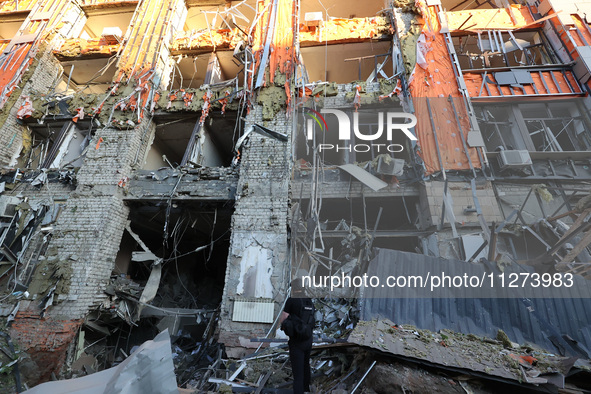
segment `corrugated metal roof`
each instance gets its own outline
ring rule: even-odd
[[[577,351],[562,336],[567,335],[576,341],[588,354],[591,347],[591,283],[579,277],[576,280],[575,292],[568,294],[571,298],[446,298],[439,297],[425,298],[375,298],[381,289],[365,289],[361,305],[361,319],[387,318],[398,324],[412,324],[419,328],[434,331],[449,329],[461,333],[495,337],[498,329],[503,330],[512,341],[519,343],[533,343],[553,353],[576,355]],[[386,249],[377,249],[376,257],[370,262],[368,273],[384,278],[390,275],[425,275],[428,268],[432,273],[441,271],[442,266],[457,265],[461,269],[469,263]],[[470,271],[479,266],[481,271],[485,273],[486,266],[470,264]],[[531,267],[515,266],[513,270],[531,270]],[[567,293],[561,290],[558,294],[564,297]],[[496,265],[488,268],[496,269]]]

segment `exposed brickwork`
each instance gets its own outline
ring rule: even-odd
[[[242,278],[241,265],[242,253],[247,246],[255,244],[265,249],[272,260],[273,272],[269,273],[273,287],[272,297],[276,303],[274,312],[278,313],[285,296],[285,287],[289,272],[287,226],[289,194],[290,162],[290,144],[253,133],[243,152],[237,191],[235,212],[232,219],[232,233],[221,312],[221,326],[220,340],[225,341],[227,348],[235,348],[233,354],[237,356],[244,351],[253,335],[265,335],[270,327],[270,324],[232,322],[233,299],[237,296],[237,288]],[[265,127],[291,136],[292,123],[284,113],[279,113],[272,122],[266,123]],[[262,107],[255,107],[249,115],[246,122],[262,124]]]
[[[6,165],[10,164],[11,159],[18,154],[22,146],[22,137],[23,125],[19,124],[16,115],[22,103],[27,96],[31,96],[33,92],[46,92],[52,89],[63,69],[59,62],[53,55],[49,49],[39,53],[38,58],[32,65],[34,69],[29,79],[21,83],[22,91],[17,91],[16,94],[20,93],[16,101],[8,101],[5,106],[0,112],[0,123],[2,122],[3,114],[8,113],[4,125],[0,124],[1,132],[0,133],[0,165]],[[8,105],[14,102],[12,108]]]
[[[78,188],[70,194],[66,204],[56,224],[45,262],[37,268],[29,289],[39,290],[37,302],[53,285],[57,286],[54,305],[49,308],[45,319],[40,319],[36,304],[22,307],[23,312],[16,317],[15,330],[19,333],[15,339],[37,356],[33,359],[53,366],[42,372],[41,381],[46,380],[51,372],[64,362],[69,343],[73,338],[79,323],[91,309],[98,306],[105,298],[104,290],[112,273],[125,225],[128,219],[129,208],[123,202],[124,190],[116,185],[120,179],[131,174],[133,165],[143,162],[154,131],[153,123],[147,122],[138,127],[130,130],[118,130],[106,129],[98,131],[92,146],[78,175]],[[38,335],[35,326],[43,330],[54,328],[57,334],[52,337],[57,346],[52,346],[45,335]],[[95,149],[98,138],[103,138],[103,142]],[[59,267],[59,273],[55,274],[55,268]]]
[[[38,310],[30,309],[26,312],[19,312],[11,328],[11,336],[17,339],[20,348],[28,353],[36,364],[39,371],[38,382],[50,380],[52,372],[58,375],[66,359],[66,353],[71,344],[75,339],[78,330],[81,324],[81,320],[60,320],[48,318],[40,318]]]

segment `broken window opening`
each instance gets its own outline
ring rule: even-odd
[[[357,260],[361,255],[361,250],[370,246],[407,251],[415,253],[420,246],[419,238],[415,231],[419,213],[414,207],[418,202],[418,196],[404,197],[391,196],[389,197],[355,198],[344,199],[324,198],[319,218],[310,212],[311,199],[302,199],[297,206],[300,212],[295,215],[299,223],[295,225],[298,248],[296,255],[297,268],[306,269],[312,275],[318,274],[327,275],[336,273],[338,269],[345,270],[349,273],[359,264]],[[300,267],[301,253],[306,254],[313,251],[317,258],[308,260]],[[400,209],[394,207],[405,207]]]
[[[579,106],[571,103],[547,103],[542,106],[530,104],[519,105],[529,133],[535,146],[537,151],[587,151],[591,146],[591,136],[585,124],[589,125],[589,121],[584,113],[579,112]]]
[[[82,124],[78,125],[73,122],[68,122],[64,123],[48,123],[43,127],[35,127],[27,138],[30,138],[25,149],[22,150],[17,162],[17,167],[24,169],[60,169],[65,167],[72,168],[77,168],[81,166],[83,161],[83,154],[92,137],[89,128],[85,128]]]
[[[462,70],[482,69],[512,67],[513,68],[530,66],[555,65],[562,64],[554,52],[543,32],[539,31],[527,32],[506,32],[491,30],[475,34],[453,37],[453,42]],[[528,83],[523,81],[512,82],[515,83]],[[497,82],[502,84],[502,80]]]
[[[114,58],[103,59],[89,59],[64,61],[61,63],[64,70],[60,80],[55,88],[55,92],[67,95],[79,92],[90,94],[104,94],[110,87],[115,76],[116,70]]]
[[[122,239],[111,282],[105,291],[109,296],[107,307],[92,313],[87,317],[81,333],[84,351],[96,369],[105,369],[117,364],[133,351],[134,347],[161,331],[168,329],[176,349],[182,357],[189,356],[196,362],[182,366],[178,365],[177,376],[180,385],[200,367],[204,353],[209,351],[210,339],[214,331],[225,282],[225,274],[230,242],[230,228],[233,206],[226,204],[208,204],[196,202],[172,202],[169,210],[166,203],[134,204],[130,214],[130,223]],[[153,298],[140,306],[139,301],[150,286]],[[150,284],[155,267],[160,265],[160,279]]]
[[[591,124],[587,112],[578,101],[534,103],[512,105],[475,105],[476,113],[485,143],[487,151],[512,150],[524,150],[544,152],[579,151],[588,151],[591,147]]]
[[[392,139],[388,139],[386,113],[401,111],[401,108],[383,107],[369,108],[365,107],[358,110],[350,109],[342,109],[348,116],[351,121],[351,127],[354,128],[354,117],[358,118],[358,132],[366,137],[378,134],[380,126],[380,115],[382,120],[382,128],[380,136],[374,140],[366,140],[359,138],[352,129],[350,140],[339,140],[339,123],[335,116],[325,115],[328,130],[335,132],[326,132],[313,123],[314,131],[312,140],[308,140],[305,121],[299,122],[300,128],[297,133],[296,140],[296,159],[303,163],[314,163],[314,154],[326,166],[333,166],[345,164],[357,164],[372,172],[385,176],[398,176],[402,175],[405,165],[411,163],[411,153],[413,149],[411,142],[403,132],[396,130],[391,133]]]
[[[189,6],[184,31],[193,30],[197,32],[204,32],[208,34],[209,30],[226,29],[233,29],[238,25],[243,31],[248,31],[252,22],[255,20],[257,3],[255,0],[249,0],[237,7],[232,7],[232,10],[223,9],[217,5],[205,6]]]
[[[189,159],[186,164],[195,167],[230,167],[233,157],[233,148],[236,140],[235,135],[236,113],[228,110],[223,116],[211,112],[203,125],[199,127],[199,117],[189,118],[180,122],[168,119],[157,126],[154,140],[149,151],[143,169],[150,170],[171,166],[175,168],[181,165],[184,155],[188,154]],[[196,127],[198,127],[195,144],[189,144],[190,140]],[[186,151],[191,148],[191,152]]]
[[[380,0],[370,0],[363,3],[363,7],[360,7],[358,2],[352,1],[344,1],[331,0],[320,2],[312,1],[301,1],[301,19],[304,20],[307,13],[321,13],[324,20],[336,18],[348,18],[346,19],[357,18],[371,17],[380,13],[384,8],[384,2]]]
[[[375,73],[377,67],[377,79],[385,79],[384,74],[389,80],[393,75],[392,57],[383,55],[391,53],[391,42],[387,41],[327,45],[301,48],[302,57],[310,81],[327,81],[339,83],[348,83],[359,80],[366,80]],[[383,73],[378,70],[386,57],[387,61],[381,69]]]
[[[119,6],[113,10],[103,9],[91,11],[91,10],[85,11],[89,14],[85,25],[79,37],[85,39],[104,38],[107,44],[112,45],[120,43],[124,36],[133,16],[135,7],[130,7],[128,12],[123,11]]]
[[[491,105],[485,106],[475,106],[475,109],[481,131],[488,151],[505,150],[526,150],[527,146],[520,132],[514,132],[514,128],[518,128],[514,113],[509,106],[495,106]]]
[[[3,21],[0,24],[0,40],[7,40],[9,43],[11,39],[17,35],[18,31],[23,23],[24,19],[17,21]]]
[[[177,61],[171,73],[171,80],[169,86],[169,90],[184,89],[196,89],[200,88],[204,85],[211,85],[238,79],[229,88],[236,86],[242,87],[243,83],[244,66],[235,59],[232,51],[218,51],[218,52],[193,56],[184,56]]]
[[[516,4],[520,5],[523,3],[519,0],[510,0],[506,1],[502,0],[443,0],[441,2],[442,8],[451,11],[457,11],[477,9],[491,9],[504,8],[512,4]]]

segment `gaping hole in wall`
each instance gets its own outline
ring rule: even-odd
[[[419,220],[417,211],[418,197],[391,197],[354,198],[344,199],[325,198],[315,204],[321,210],[318,218],[314,212],[309,199],[300,200],[296,217],[299,224],[296,235],[299,252],[311,251],[325,264],[313,264],[315,259],[310,260],[307,264],[300,267],[317,274],[328,275],[331,269],[333,274],[354,259],[359,258],[361,250],[369,246],[421,253],[419,239],[415,231]],[[357,265],[346,266],[348,273]],[[298,256],[298,266],[302,256]]]
[[[510,67],[533,66],[539,65],[561,64],[560,60],[555,54],[543,33],[538,31],[522,32],[503,32],[491,30],[476,34],[453,37],[454,45],[462,70]]]
[[[17,34],[18,30],[24,21],[24,18],[20,20],[9,21],[11,20],[3,20],[0,24],[0,40],[6,40],[8,44],[9,41]]]
[[[116,69],[114,59],[100,58],[102,59],[91,59],[64,61],[61,63],[64,70],[60,80],[56,87],[55,92],[66,94],[72,94],[77,92],[87,94],[103,94],[108,90],[115,75]]]
[[[50,122],[27,129],[24,140],[22,149],[16,163],[17,167],[23,169],[49,169],[76,168],[81,166],[85,149],[88,145],[91,138],[89,122],[82,123],[78,124],[70,121],[56,123]]]
[[[399,130],[395,130],[390,133],[387,132],[387,124],[386,113],[391,112],[401,112],[402,108],[382,107],[369,108],[364,106],[356,111],[352,108],[340,110],[346,113],[351,121],[350,140],[339,139],[339,123],[337,117],[329,114],[324,115],[327,125],[327,131],[321,129],[313,122],[314,132],[310,140],[308,134],[307,125],[304,121],[300,122],[296,138],[296,156],[299,161],[313,164],[315,151],[318,158],[326,166],[358,163],[368,171],[370,166],[379,173],[386,175],[399,175],[386,170],[386,164],[392,164],[392,159],[397,159],[402,166],[411,161],[412,144],[406,135]],[[366,138],[378,136],[375,140],[361,139],[354,130],[355,124],[360,135]],[[356,124],[354,118],[358,119]]]
[[[318,323],[323,332],[336,338],[345,337],[359,318],[356,298],[350,285],[337,285],[328,293],[322,289],[322,279],[330,277],[362,277],[367,271],[369,262],[373,257],[374,247],[421,253],[421,244],[415,225],[419,213],[415,208],[418,204],[418,196],[410,197],[350,197],[346,198],[301,199],[293,204],[292,240],[292,277],[308,276],[316,284],[307,285],[308,292],[318,300],[317,307],[322,317]]]
[[[531,231],[525,231],[517,236],[511,238],[511,242],[516,253],[515,260],[520,263],[534,266],[537,272],[543,273],[547,272],[556,273],[555,262],[551,259],[539,259],[545,250],[552,250],[552,247],[557,243],[560,238],[558,233],[553,232],[553,229],[545,227],[537,224]],[[556,251],[557,258],[561,259],[569,253],[582,239],[580,235],[572,238]],[[587,248],[583,248],[578,255],[574,255],[573,263],[584,263],[590,261],[591,254]],[[576,264],[575,267],[581,264]]]
[[[372,0],[364,2],[362,7],[359,6],[359,2],[354,0],[343,0],[339,1],[333,0],[326,1],[312,0],[302,0],[300,5],[301,19],[304,20],[307,13],[322,13],[322,17],[326,20],[333,18],[358,18],[374,16],[386,7],[383,0]]]
[[[235,142],[238,137],[238,132],[235,128],[236,120],[236,113],[228,112],[224,115],[211,113],[203,125],[199,125],[199,116],[189,117],[180,122],[171,118],[159,119],[156,128],[156,134],[145,163],[142,169],[156,169],[171,166],[176,168],[183,163],[183,157],[186,161],[185,165],[196,167],[229,167],[233,158],[233,150]]]
[[[386,41],[374,41],[371,42],[327,45],[301,48],[302,57],[310,82],[317,81],[327,81],[339,83],[348,83],[358,80],[367,80],[378,68],[378,79],[385,78],[379,71],[380,65],[388,58],[382,69],[387,77],[392,77],[392,62],[390,56],[383,56],[391,53],[391,43]]]
[[[490,9],[503,8],[505,4],[504,2],[496,0],[442,0],[441,4],[444,9],[448,11],[460,11],[470,9]],[[521,4],[520,0],[512,0],[507,2],[507,4]]]
[[[589,131],[591,124],[587,115],[588,111],[580,111],[581,108],[571,102],[562,103],[556,102],[543,105],[527,104],[520,105],[520,110],[526,125],[528,133],[537,151],[585,151],[591,149],[591,135]]]
[[[192,6],[192,2],[187,2],[189,7],[185,24],[185,30],[204,31],[222,29],[234,29],[237,25],[243,30],[248,31],[250,25],[255,18],[256,0],[249,0],[237,7],[233,3],[230,10],[227,9],[231,7],[222,8],[220,5],[203,6],[205,5]]]
[[[186,56],[178,59],[172,72],[172,76],[170,89],[176,89],[199,88],[204,84],[212,85],[238,78],[233,83],[229,83],[229,88],[242,86],[244,80],[243,65],[235,59],[233,51],[219,51],[214,54],[207,53],[195,56]]]
[[[230,237],[230,222],[233,206],[221,203],[171,202],[170,206],[166,203],[144,204],[134,204],[131,210],[130,221],[122,240],[111,282],[106,291],[109,296],[109,306],[88,316],[81,332],[82,342],[91,364],[103,369],[119,363],[138,345],[167,328],[172,338],[177,380],[180,387],[201,368],[209,364],[208,356],[217,355],[218,345],[211,341],[223,292]],[[75,365],[81,374],[87,373],[82,366]]]
[[[591,123],[586,109],[580,105],[579,101],[556,102],[503,105],[496,105],[476,106],[475,109],[484,140],[488,151],[511,150],[526,150],[544,152],[579,151],[588,151],[591,147]]]
[[[576,184],[559,181],[551,181],[547,179],[542,183],[528,185],[521,183],[499,181],[495,186],[499,204],[506,221],[495,250],[502,255],[494,261],[511,261],[534,266],[537,272],[547,272],[566,271],[583,275],[589,277],[591,270],[587,263],[591,260],[590,239],[587,235],[591,225],[586,220],[591,212],[588,201],[588,182],[581,181]]]
[[[64,200],[44,201],[36,201],[23,197],[3,195],[0,199],[0,293],[5,294],[7,299],[10,295],[19,295],[27,290],[38,262],[46,258],[47,249],[52,236],[53,225],[59,216],[65,204]],[[0,182],[4,184],[10,182],[7,176],[1,176]]]
[[[125,7],[126,12],[120,8],[113,9],[87,10],[88,18],[79,38],[88,39],[100,38],[102,37],[106,38],[109,44],[115,44],[121,42],[130,23],[133,15],[134,7]]]

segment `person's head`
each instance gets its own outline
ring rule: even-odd
[[[304,290],[301,279],[297,278],[299,279],[296,279],[292,280],[291,285],[291,295],[294,296],[303,296],[305,291]]]

